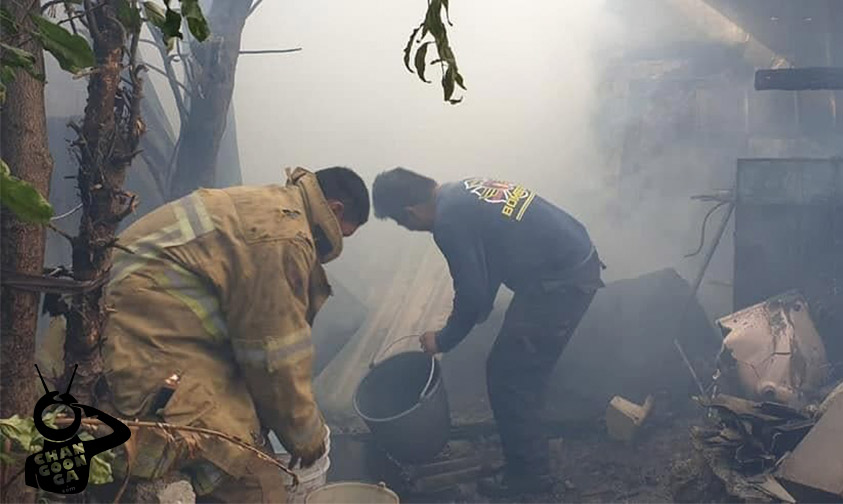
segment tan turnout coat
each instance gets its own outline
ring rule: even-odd
[[[292,173],[286,185],[199,190],[141,218],[120,235],[120,243],[134,253],[116,251],[106,302],[111,312],[105,331],[104,353],[111,405],[125,418],[161,417],[169,423],[216,429],[254,444],[262,444],[262,429],[272,429],[291,453],[318,445],[325,435],[323,419],[313,397],[311,378],[313,351],[310,329],[314,316],[331,292],[321,264],[338,257],[343,243],[339,222],[330,210],[313,173],[300,168]],[[216,437],[198,437],[198,456],[214,464],[236,479],[242,476],[251,453]],[[150,440],[139,448],[132,473],[150,478],[168,470],[174,460],[185,456]],[[179,374],[180,382],[167,405],[156,413],[150,411],[151,400],[168,376]]]

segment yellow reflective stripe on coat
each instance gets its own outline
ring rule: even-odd
[[[235,357],[240,365],[262,368],[272,372],[283,366],[297,361],[312,350],[312,343],[309,329],[301,329],[285,336],[262,340],[256,340],[236,339],[231,341]]]
[[[204,330],[216,339],[222,339],[226,333],[226,325],[222,313],[218,297],[202,279],[177,264],[168,262],[163,271],[155,276],[156,281],[163,290],[186,305],[197,317],[200,321]]]
[[[115,284],[119,282],[130,274],[147,265],[149,261],[158,257],[167,247],[180,246],[215,229],[211,218],[200,195],[195,192],[170,204],[177,221],[172,224],[138,239],[134,243],[123,244],[132,254],[122,251],[116,253],[111,275],[110,283]]]

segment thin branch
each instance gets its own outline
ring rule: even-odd
[[[48,223],[47,226],[50,229],[66,239],[73,245],[74,243],[74,238],[67,233],[59,229],[51,223]]]
[[[74,35],[78,35],[78,32],[75,21],[72,18],[71,20],[72,14],[71,4],[65,0],[63,2],[65,8],[65,12],[68,16],[68,18],[70,21],[70,25]]]
[[[68,22],[72,23],[75,19],[79,19],[87,16],[88,15],[88,11],[85,11],[69,17],[60,21],[59,21],[55,24],[60,25],[61,25]],[[99,6],[98,4],[97,9]]]
[[[109,246],[106,246],[110,248],[115,248],[127,253],[130,254],[134,255],[135,253],[134,251],[123,245],[118,243],[115,238],[115,240],[111,243],[107,245]]]
[[[69,211],[60,215],[51,218],[50,220],[54,222],[67,217],[71,215],[83,207],[81,203]]]
[[[176,40],[176,52],[178,56],[181,60],[184,67],[184,71],[187,81],[187,82],[191,89],[193,88],[194,76],[193,63],[192,59],[185,56],[182,52],[182,45],[180,40]]]
[[[167,53],[163,38],[154,27],[150,26],[150,30],[153,35],[163,63],[164,69],[162,70],[148,64],[146,65],[151,69],[166,77],[171,88],[178,111],[181,125],[186,122],[187,113],[187,109],[184,102],[184,97],[179,90],[179,87],[185,91],[185,95],[189,96],[190,92],[188,88],[178,81]]]
[[[198,427],[182,425],[174,425],[161,422],[140,421],[136,420],[117,419],[122,423],[130,427],[157,429],[161,430],[172,436],[172,431],[190,432],[212,436],[222,439],[243,449],[252,453],[262,460],[273,465],[292,477],[294,486],[299,484],[299,479],[295,473],[279,461],[262,451],[248,444],[237,438],[222,432],[210,429]],[[98,427],[105,424],[100,420],[96,418],[83,418],[81,424],[91,427]],[[57,418],[54,423],[58,426],[69,425],[74,421],[69,418]]]
[[[137,146],[142,131],[138,124],[141,122],[140,113],[140,101],[143,96],[143,82],[140,76],[140,72],[146,70],[146,65],[137,65],[137,56],[141,27],[139,24],[132,35],[130,47],[128,68],[130,73],[132,84],[132,90],[129,107],[130,112],[127,130],[127,139],[130,143],[133,149]],[[134,202],[135,197],[133,194],[129,206],[132,207]],[[129,159],[129,163],[136,153],[131,153]],[[133,3],[132,8],[137,8],[136,3]]]
[[[242,55],[245,54],[276,54],[297,52],[303,49],[299,47],[297,48],[288,49],[266,50],[242,50],[238,53]]]
[[[159,74],[169,79],[169,77],[165,71],[155,66],[148,63],[144,63],[144,66],[149,69],[154,71]],[[185,85],[181,83],[176,80],[173,80],[172,83],[183,89],[187,94],[189,91]],[[183,103],[181,108],[180,106],[180,112],[182,112]],[[175,101],[180,102],[180,98]]]
[[[84,14],[88,24],[88,29],[91,35],[91,37],[95,42],[99,40],[100,34],[99,29],[96,22],[93,13],[94,6],[91,4],[91,0],[84,0],[84,4],[85,8],[83,14]],[[97,5],[96,8],[102,7],[106,3],[104,2]]]
[[[254,4],[251,7],[249,11],[246,16],[247,18],[253,14],[261,3],[264,1],[262,0],[256,0]]]
[[[67,5],[67,0],[52,0],[42,4],[41,8],[41,12],[43,13],[49,8],[59,4],[63,4]]]
[[[129,69],[132,73],[135,69],[136,60],[140,35],[140,27],[132,34],[132,37],[129,54]],[[135,8],[135,6],[132,7]]]
[[[82,70],[73,74],[71,78],[75,80],[83,78],[100,72],[102,70],[98,67],[90,67],[90,68]]]
[[[167,166],[166,171],[163,175],[166,177],[166,181],[162,181],[160,185],[167,188],[167,192],[162,192],[162,194],[169,194],[169,190],[172,186],[173,179],[175,174],[174,164],[177,157],[182,137],[182,135],[179,135],[172,152]]]

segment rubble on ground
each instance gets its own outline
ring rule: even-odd
[[[700,404],[707,409],[706,426],[692,429],[693,442],[711,470],[723,483],[728,493],[741,500],[783,502],[840,500],[843,496],[843,382],[829,388],[830,371],[824,345],[812,322],[809,307],[801,294],[792,290],[718,320],[725,335],[712,396],[698,398]],[[726,394],[724,390],[744,396]]]

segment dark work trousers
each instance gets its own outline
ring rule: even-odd
[[[595,292],[574,286],[561,286],[549,291],[536,289],[532,292],[517,292],[506,312],[502,327],[487,360],[487,386],[489,397],[501,440],[506,463],[506,474],[511,477],[549,474],[549,457],[548,442],[540,418],[544,405],[548,380],[563,350],[593,299]]]

